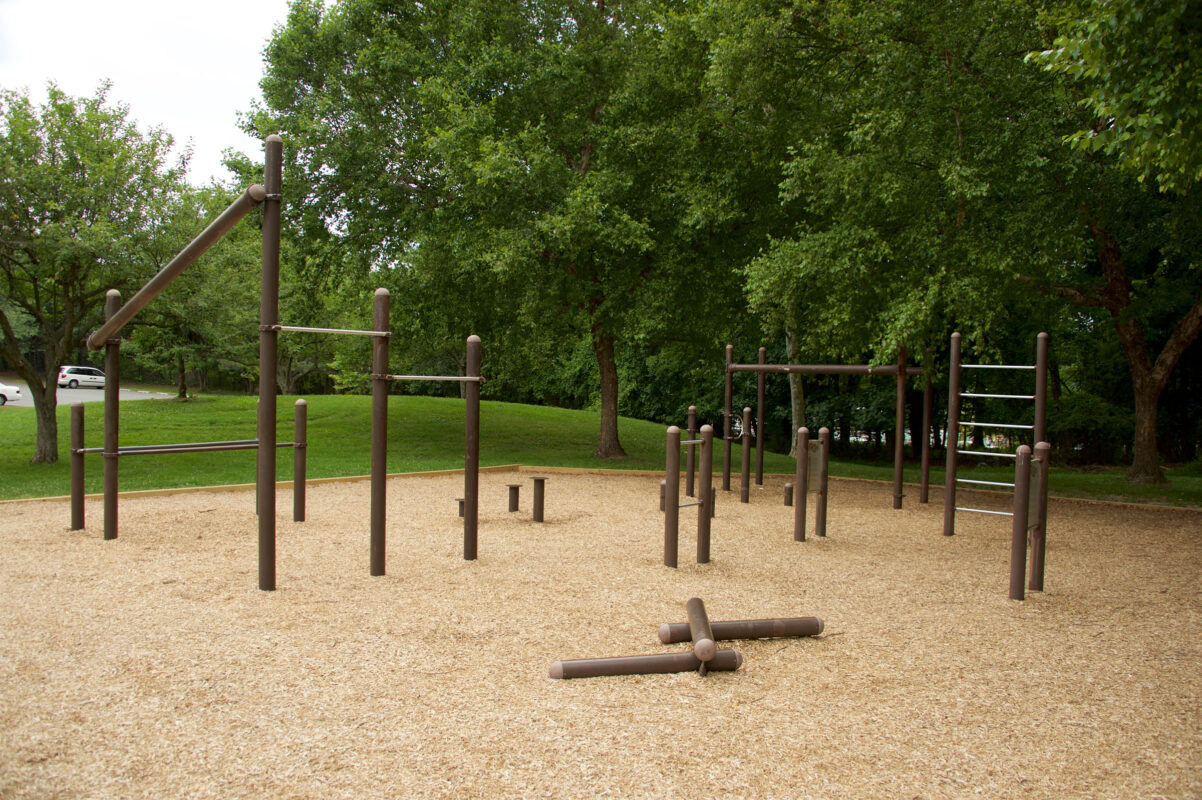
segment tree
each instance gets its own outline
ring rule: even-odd
[[[507,2],[502,0],[400,4],[347,0],[327,9],[319,2],[298,3],[267,49],[265,104],[250,120],[259,133],[278,131],[285,139],[291,185],[303,184],[306,198],[296,209],[307,232],[339,238],[363,254],[370,269],[439,273],[428,285],[443,285],[451,275],[479,301],[493,306],[512,326],[533,325],[564,340],[586,337],[597,363],[601,405],[598,457],[622,456],[617,426],[619,392],[616,342],[657,341],[665,319],[676,319],[665,297],[703,295],[716,257],[698,247],[713,230],[696,216],[697,200],[688,196],[690,164],[700,164],[702,51],[665,53],[679,3],[665,0]],[[444,313],[466,323],[465,304],[438,298]]]
[[[182,185],[186,155],[173,165],[167,163],[172,137],[158,128],[142,134],[128,118],[128,108],[108,103],[106,82],[92,98],[71,98],[50,84],[46,103],[36,108],[26,94],[0,91],[0,292],[36,326],[37,354],[23,348],[8,305],[0,305],[0,351],[28,386],[36,408],[37,434],[33,463],[50,463],[57,460],[56,383],[58,367],[81,348],[87,333],[102,322],[104,292],[113,287],[127,292],[149,276],[147,249],[156,237],[156,222]]]

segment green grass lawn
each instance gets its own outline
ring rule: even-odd
[[[601,461],[592,457],[599,429],[599,413],[486,401],[481,406],[481,464],[660,470],[664,468],[664,425],[626,418],[620,421],[620,434],[627,458]],[[121,445],[255,439],[255,396],[203,395],[186,400],[139,400],[121,404]],[[463,468],[463,402],[454,398],[390,397],[388,472]],[[370,470],[370,398],[365,396],[317,396],[308,398],[308,478],[367,475]],[[58,407],[60,461],[52,465],[30,464],[35,438],[34,409],[8,406],[0,410],[0,499],[67,495],[69,491],[69,407]],[[120,487],[127,490],[254,483],[254,451],[126,457],[120,460]],[[1194,464],[1193,469],[1170,470],[1168,487],[1139,487],[1127,483],[1120,468],[1081,470],[1052,468],[1050,490],[1057,495],[1202,507],[1202,475]],[[840,459],[831,463],[831,475],[890,481],[892,463]],[[103,404],[89,403],[85,405],[85,446],[100,447],[103,437]],[[278,405],[279,441],[291,441],[295,398],[281,397]],[[102,462],[98,455],[87,456],[86,492],[101,492]],[[1012,480],[1012,467],[970,467],[962,473],[989,480]],[[765,453],[764,465],[768,473],[793,473],[794,462],[784,454]],[[292,450],[278,452],[278,479],[289,480],[292,474]],[[919,481],[919,465],[906,463],[905,481]],[[737,485],[741,450],[735,446],[732,470]],[[932,467],[932,485],[942,484],[943,469]],[[715,453],[715,467],[720,471],[721,453]],[[916,500],[917,489],[906,490]]]

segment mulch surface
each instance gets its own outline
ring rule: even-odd
[[[254,491],[207,491],[121,498],[119,539],[103,542],[100,500],[88,499],[86,529],[70,532],[67,500],[21,501],[0,507],[0,798],[423,798],[427,797],[636,798],[1202,798],[1202,513],[1051,501],[1045,591],[1008,600],[1010,519],[960,514],[955,537],[942,537],[942,493],[893,511],[889,485],[832,479],[827,538],[792,541],[792,510],[781,505],[782,478],[769,477],[747,505],[720,491],[710,564],[694,564],[694,508],[681,511],[680,568],[665,568],[657,476],[512,472],[482,474],[479,558],[466,562],[455,498],[462,496],[462,475],[406,476],[389,480],[387,576],[369,576],[369,484],[362,480],[311,485],[306,522],[291,522],[291,491],[278,493],[278,590],[259,591]],[[745,659],[739,671],[553,680],[547,670],[558,659],[689,651],[690,643],[660,644],[659,624],[686,621],[686,600],[702,597],[711,620],[818,615],[826,624],[818,637],[730,642]],[[530,519],[531,474],[548,474],[545,524]],[[522,482],[521,509],[507,512],[507,483]]]

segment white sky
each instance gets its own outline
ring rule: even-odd
[[[197,3],[178,0],[0,0],[0,88],[27,91],[37,105],[45,100],[45,85],[51,79],[70,96],[93,96],[104,78],[112,82],[108,100],[126,105],[142,130],[159,125],[174,137],[179,150],[190,141],[194,150],[188,177],[195,185],[232,178],[220,163],[222,149],[233,148],[261,162],[262,144],[244,135],[237,127],[237,113],[247,111],[260,96],[258,85],[263,73],[262,52],[274,27],[286,21],[288,0],[206,0]]]

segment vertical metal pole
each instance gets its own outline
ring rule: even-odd
[[[388,381],[390,314],[390,292],[382,287],[375,290],[373,304],[373,330],[380,334],[372,338],[371,445],[370,520],[370,576],[386,575],[386,514],[388,403]]]
[[[709,425],[703,425],[700,431],[701,445],[700,462],[700,477],[701,483],[697,523],[697,563],[708,563],[710,559],[710,549],[712,506],[714,501],[712,480],[713,462],[713,428]]]
[[[533,493],[532,516],[535,522],[544,522],[545,477],[535,477],[532,479],[534,484]]]
[[[809,443],[810,433],[808,427],[802,427],[797,430],[796,441],[796,450],[797,456],[795,473],[793,506],[794,510],[794,530],[793,537],[794,541],[802,542],[806,540],[806,521],[808,497],[809,469]]]
[[[903,504],[903,475],[905,448],[905,404],[907,357],[906,348],[900,347],[898,355],[898,367],[896,397],[895,422],[895,441],[894,464],[893,493],[893,509],[901,509]]]
[[[740,499],[742,503],[749,503],[750,466],[751,460],[751,407],[744,407],[742,418],[743,427],[742,442],[741,477],[741,490]]]
[[[273,327],[278,324],[282,173],[282,139],[273,133],[265,139],[264,203],[263,208],[259,353],[258,472],[257,476],[259,517],[258,523],[259,585],[260,590],[274,590],[276,586],[276,408],[276,380],[278,356],[278,333]]]
[[[1047,333],[1041,332],[1037,338],[1036,365],[1035,408],[1033,438],[1034,443],[1047,441],[1046,419],[1047,415],[1048,346],[1049,338]]]
[[[731,423],[733,399],[733,373],[731,369],[733,363],[733,345],[727,344],[725,352],[725,373],[724,386],[725,396],[723,420],[724,424],[723,439],[724,443],[722,491],[730,491],[731,455],[732,444],[731,439]]]
[[[756,473],[755,482],[757,486],[763,486],[763,458],[765,406],[766,373],[760,371],[757,375],[757,400],[756,423]],[[757,364],[766,364],[766,348],[760,347],[758,351]]]
[[[816,511],[816,536],[826,537],[826,532],[828,497],[828,478],[829,458],[831,439],[831,432],[829,428],[823,426],[819,431],[819,438],[820,452],[818,482],[818,493]]]
[[[1048,498],[1048,479],[1051,445],[1045,441],[1040,441],[1034,447],[1034,458],[1040,462],[1036,491],[1035,512],[1036,516],[1031,533],[1031,564],[1028,588],[1033,591],[1043,591],[1046,538],[1046,529]]]
[[[465,396],[465,446],[464,479],[465,512],[464,521],[464,560],[475,560],[477,556],[479,509],[479,458],[480,436],[480,381],[467,381]],[[472,334],[466,339],[466,377],[477,378],[481,377],[482,361],[482,348],[480,336]]]
[[[957,468],[960,406],[961,368],[961,334],[955,331],[951,336],[949,374],[949,392],[947,414],[947,425],[944,443],[945,447],[944,524],[943,535],[948,536],[954,535],[956,497],[956,472]]]
[[[81,452],[84,447],[84,405],[78,402],[71,405],[71,418],[70,441],[71,452],[70,471],[71,499],[71,530],[80,530],[85,527],[84,504],[84,453]]]
[[[927,349],[924,360],[924,386],[922,432],[920,494],[919,502],[925,504],[929,502],[929,495],[931,448],[931,429],[933,413],[933,388],[932,375],[933,369],[931,352]]]
[[[665,501],[664,514],[665,523],[664,552],[664,566],[675,568],[678,563],[678,527],[680,476],[680,429],[676,426],[669,426],[666,435]]]
[[[686,448],[686,482],[685,495],[691,497],[695,496],[695,491],[696,445],[690,443]],[[690,404],[687,414],[687,439],[692,440],[697,439],[696,413],[696,406]]]
[[[104,409],[103,490],[103,539],[112,540],[118,538],[118,474],[120,364],[119,356],[120,344],[119,335],[105,341],[105,371],[106,375]],[[121,294],[116,290],[109,290],[106,294],[105,308],[106,320],[112,318],[122,306]]]
[[[307,402],[303,399],[298,399],[295,404],[294,430],[293,499],[293,521],[305,521],[306,501],[306,475],[307,427]]]
[[[1016,452],[1015,480],[1011,553],[1009,598],[1013,600],[1021,600],[1025,599],[1024,584],[1026,573],[1026,560],[1028,529],[1028,506],[1029,500],[1031,447],[1022,444]]]

